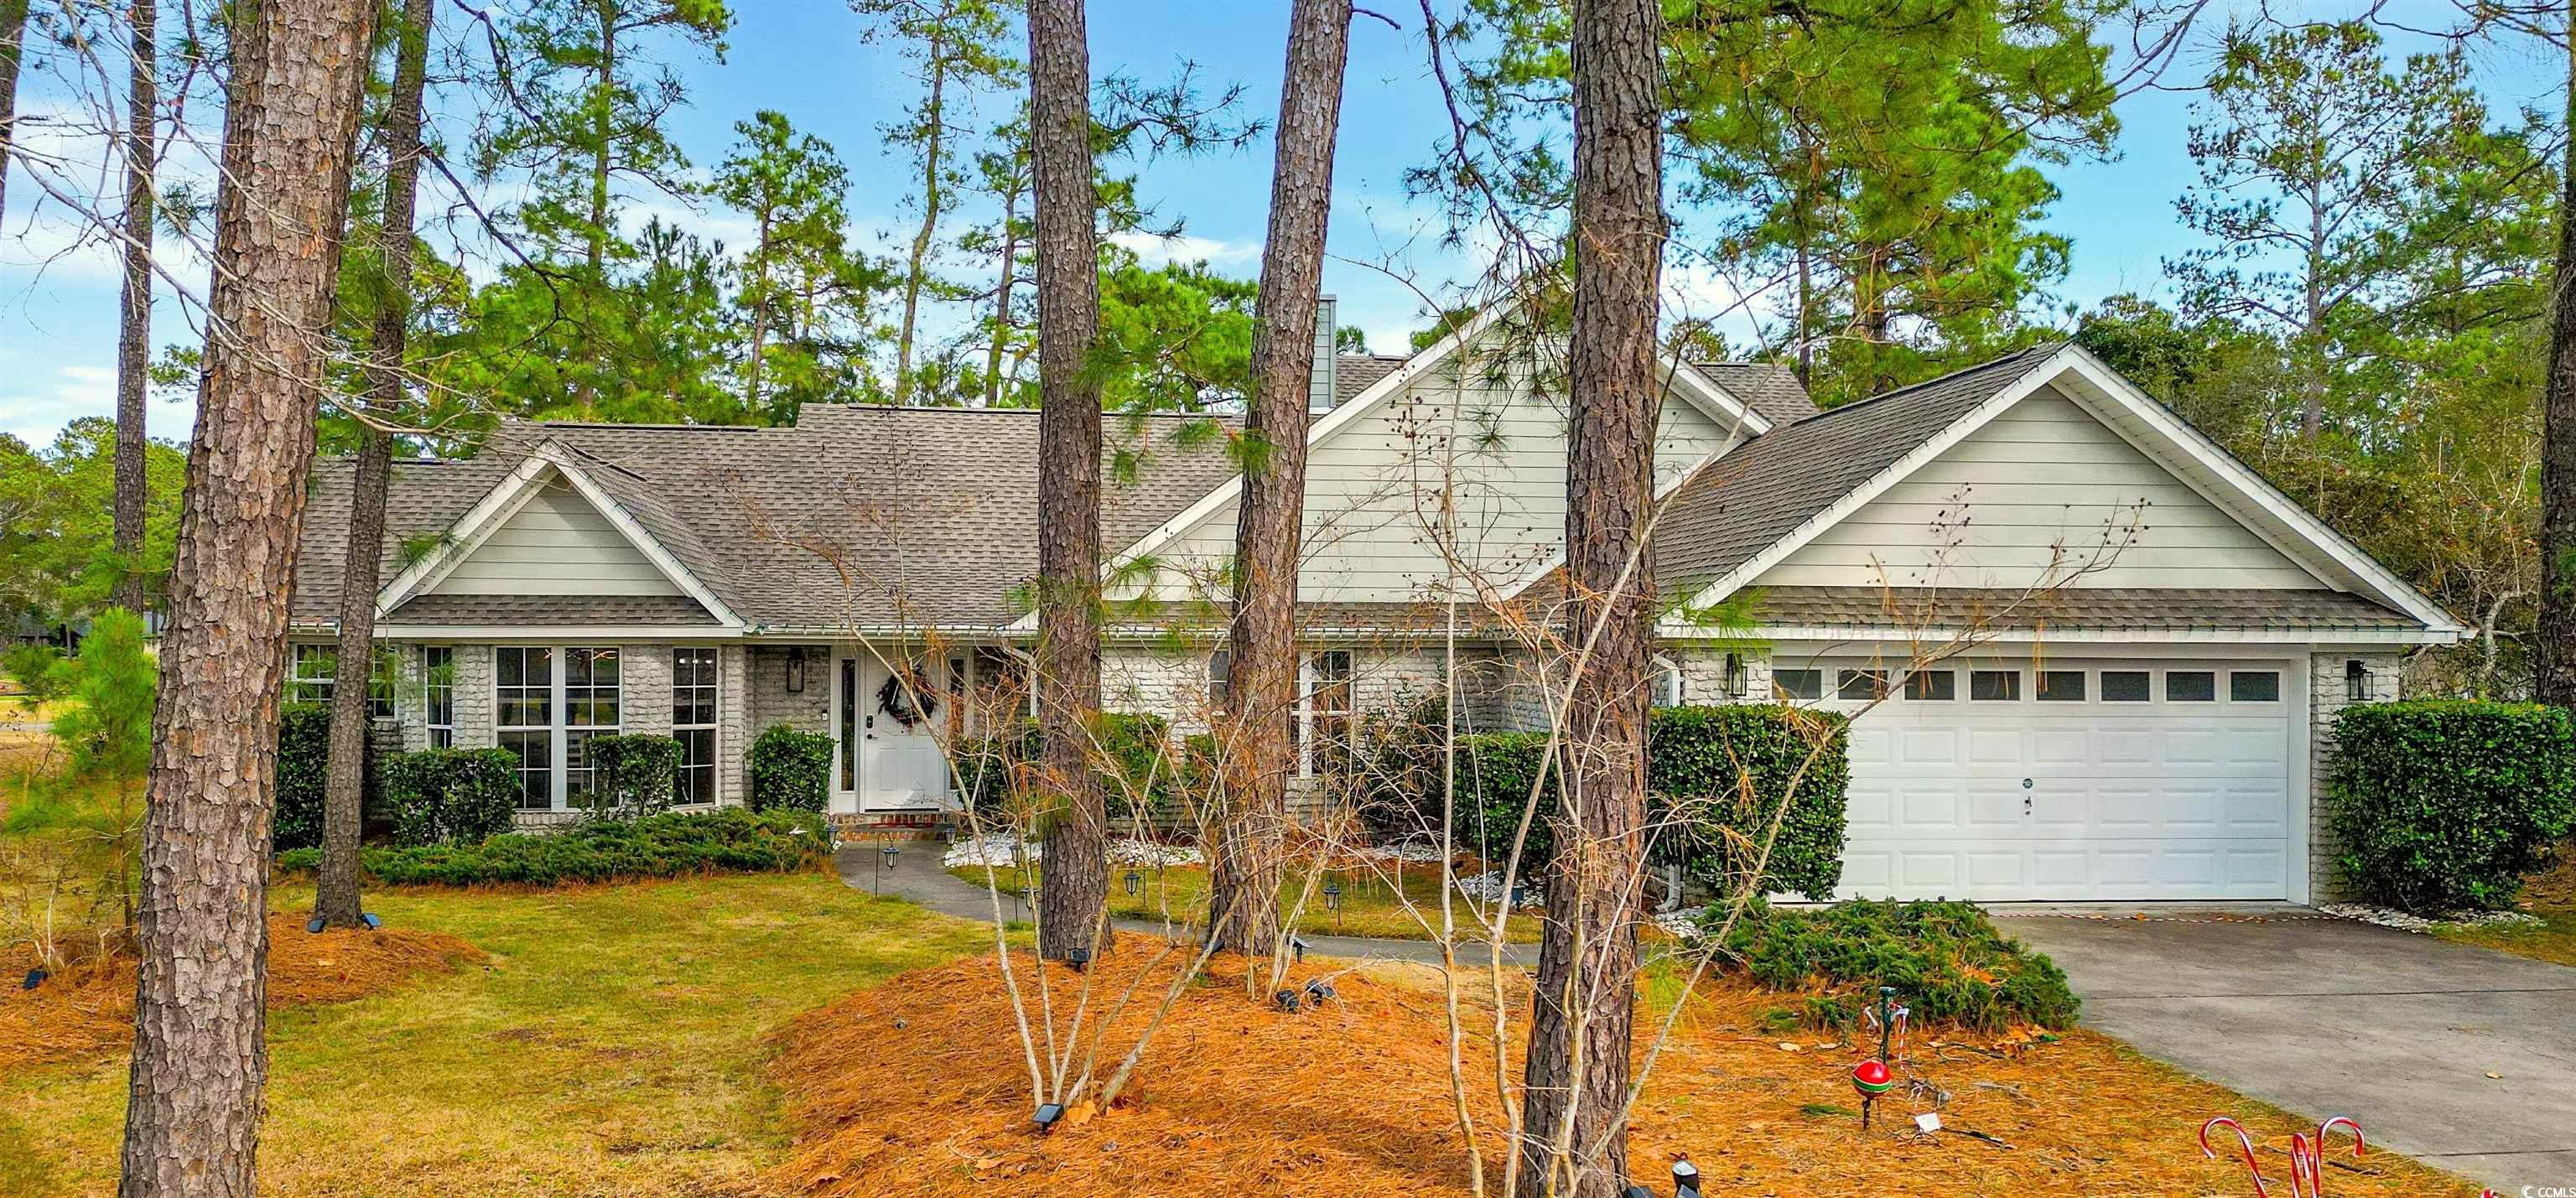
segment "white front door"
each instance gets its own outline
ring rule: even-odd
[[[875,655],[861,650],[841,653],[834,664],[833,732],[836,743],[832,811],[848,813],[933,810],[948,805],[950,792],[947,764],[935,735],[939,711],[908,726],[887,709],[888,671]]]
[[[1895,695],[1852,728],[1847,844],[1840,891],[1845,896],[2014,900],[2282,899],[2288,894],[2291,666],[2274,660],[2186,662],[1962,659],[1926,671],[1951,676],[1907,686],[1900,673],[1888,672]],[[1857,707],[1875,662],[1820,662],[1826,706]]]

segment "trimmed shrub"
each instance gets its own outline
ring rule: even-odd
[[[2406,701],[2345,708],[2335,730],[2336,747],[2328,766],[2329,823],[2340,847],[2337,862],[2362,900],[2425,913],[2510,907],[2525,876],[2544,862],[2549,847],[2576,825],[2576,733],[2567,710],[2543,705],[2466,701]]]
[[[1853,1030],[1876,1000],[1879,986],[1891,987],[1916,1020],[1994,1032],[2020,1022],[2058,1030],[2073,1025],[2080,1008],[2063,971],[2048,958],[2003,935],[1981,909],[1968,902],[1851,901],[1816,910],[1791,910],[1758,905],[1740,920],[1725,946],[1756,983],[1770,990],[1809,994],[1797,1020],[1807,1025]],[[1712,930],[1724,917],[1714,909],[1703,919]]]
[[[508,749],[434,749],[396,755],[382,766],[382,791],[394,814],[396,842],[402,846],[417,846],[445,843],[471,844],[509,832],[520,795],[519,757]]]
[[[748,755],[750,779],[748,802],[753,811],[786,810],[824,812],[828,800],[834,743],[829,736],[801,731],[781,723],[765,730],[753,743]]]
[[[1680,847],[1688,874],[1719,893],[1730,893],[1753,868],[1763,832],[1802,765],[1806,770],[1786,808],[1760,887],[1766,892],[1796,891],[1820,900],[1830,896],[1840,877],[1848,784],[1847,721],[1840,715],[1772,703],[1655,709],[1651,716],[1648,755],[1649,823],[1672,822],[1684,830]],[[1456,766],[1455,837],[1490,861],[1508,856],[1525,805],[1545,757],[1547,738],[1542,732],[1462,736]],[[1523,874],[1535,877],[1554,852],[1552,818],[1558,782],[1552,774],[1523,846]],[[1424,752],[1428,753],[1426,817],[1435,826],[1439,810],[1436,728]]]
[[[362,869],[378,883],[393,885],[551,885],[678,877],[727,872],[793,872],[821,867],[831,858],[831,837],[821,814],[781,809],[755,813],[741,807],[702,812],[668,813],[627,821],[603,821],[575,826],[553,834],[505,834],[471,844],[362,849]],[[318,862],[318,850],[305,849],[282,855],[280,868],[310,871]]]
[[[1126,814],[1133,797],[1141,795],[1146,809],[1138,814],[1149,820],[1177,812],[1195,776],[1190,762],[1200,757],[1186,746],[1175,752],[1170,742],[1169,721],[1153,714],[1103,712],[1100,753],[1093,756],[1113,816]],[[1041,758],[1044,738],[1034,721],[1017,721],[1011,731],[968,741],[959,750],[959,772],[978,817],[1004,823],[1016,779]]]
[[[324,806],[327,784],[330,729],[329,705],[314,703],[290,703],[281,710],[276,757],[276,790],[272,827],[275,852],[318,846],[322,835]]]
[[[654,734],[593,735],[583,742],[583,751],[592,771],[593,786],[584,803],[585,816],[599,819],[632,819],[664,813],[671,805],[683,751],[676,738]]]

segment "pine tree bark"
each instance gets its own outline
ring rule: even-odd
[[[2551,333],[2549,368],[2544,385],[2543,498],[2540,538],[2544,574],[2537,630],[2538,662],[2537,697],[2548,703],[2576,707],[2576,140],[2570,140],[2564,165],[2560,234],[2554,277],[2556,293]],[[2570,44],[2567,114],[2576,119],[2576,44]]]
[[[1245,439],[1250,447],[1238,520],[1230,657],[1230,715],[1236,726],[1226,759],[1231,776],[1211,866],[1210,908],[1221,950],[1267,956],[1277,945],[1287,782],[1295,767],[1293,738],[1298,660],[1296,623],[1309,405],[1334,156],[1352,13],[1350,0],[1296,0],[1290,18],[1268,229],[1256,309]]]
[[[1102,410],[1100,386],[1088,360],[1098,327],[1097,243],[1087,45],[1083,0],[1032,0],[1028,7],[1040,389],[1039,639],[1036,660],[1043,784],[1061,806],[1046,828],[1040,902],[1040,953],[1060,961],[1075,947],[1106,951],[1107,937],[1098,937],[1107,889],[1105,801],[1088,755],[1100,708],[1101,617],[1099,603]]]
[[[373,423],[364,423],[353,469],[352,511],[344,557],[336,659],[339,664],[331,717],[321,859],[317,873],[316,917],[328,927],[353,929],[362,923],[359,851],[365,785],[375,610],[394,438]],[[378,243],[385,287],[371,330],[365,414],[373,420],[390,420],[404,403],[402,368],[406,352],[428,40],[435,0],[405,0],[384,136],[388,159]]]
[[[29,0],[0,0],[0,216],[5,216],[5,195],[6,169],[15,116],[15,103],[21,66],[24,28],[28,18]]]
[[[1619,1115],[1627,1096],[1643,865],[1646,736],[1655,590],[1645,541],[1652,510],[1651,462],[1659,395],[1655,365],[1660,256],[1663,242],[1659,67],[1662,19],[1656,0],[1577,0],[1571,8],[1575,281],[1569,369],[1567,568],[1573,595],[1569,631],[1577,645],[1600,629],[1566,706],[1560,761],[1563,803],[1551,865],[1526,1067],[1521,1191],[1528,1194],[1612,1198],[1626,1186],[1625,1127]]]
[[[143,567],[145,551],[147,436],[146,386],[150,352],[155,191],[154,174],[158,119],[156,0],[132,0],[129,5],[130,61],[128,130],[125,138],[126,188],[117,383],[116,446],[113,477],[112,544],[121,567],[113,602],[140,615],[146,611],[147,597]]]
[[[175,1195],[251,1198],[265,1082],[266,879],[289,595],[313,452],[363,76],[368,71],[374,6],[369,0],[261,0],[232,10],[231,69],[208,307],[210,322],[173,572],[142,849],[137,996],[120,1193],[127,1198]]]

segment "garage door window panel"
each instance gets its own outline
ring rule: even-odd
[[[2168,671],[2165,676],[2166,684],[2166,700],[2171,703],[2210,703],[2216,701],[2216,674],[2211,671]]]
[[[1864,701],[1885,698],[1889,693],[1889,671],[1882,669],[1858,669],[1846,668],[1839,671],[1837,694],[1840,699]]]
[[[1976,670],[1971,672],[1970,701],[1989,702],[2017,702],[2021,696],[2021,672],[2017,670]]]
[[[2233,703],[2275,703],[2280,701],[2280,675],[2278,671],[2231,671],[2229,700]]]
[[[1957,700],[1957,678],[1955,670],[1918,670],[1907,676],[1904,689],[1905,698],[1909,700],[1942,702]]]
[[[2064,702],[2079,703],[2088,700],[2087,673],[2081,670],[2045,670],[2039,672],[2035,698],[2042,702]]]
[[[1785,700],[1817,700],[1823,697],[1823,671],[1819,669],[1781,669],[1773,671],[1773,684],[1778,697]]]
[[[2145,703],[2151,700],[2151,674],[2146,671],[2127,671],[2105,670],[2100,672],[2101,700],[2107,703]]]

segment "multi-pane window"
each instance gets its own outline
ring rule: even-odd
[[[587,741],[594,735],[612,735],[620,731],[621,723],[618,649],[612,648],[568,648],[561,653],[564,721],[563,788],[567,805],[584,806],[594,787],[594,771],[586,752]]]
[[[1225,648],[1217,648],[1211,654],[1207,666],[1208,681],[1207,692],[1209,708],[1212,714],[1224,714],[1231,699],[1231,652]]]
[[[455,675],[454,649],[450,646],[425,646],[421,650],[424,715],[428,748],[445,749],[454,747],[455,727],[454,685]]]
[[[1823,670],[1810,668],[1793,669],[1774,669],[1772,676],[1774,690],[1782,700],[1819,700],[1823,693]]]
[[[1651,662],[1654,677],[1652,705],[1661,708],[1678,707],[1685,704],[1687,691],[1683,672],[1679,664],[1658,655]]]
[[[578,805],[588,797],[594,780],[583,749],[591,736],[617,733],[621,726],[619,657],[616,648],[502,646],[495,649],[495,722],[497,743],[520,755],[521,807],[542,810]]]
[[[1352,750],[1353,689],[1352,684],[1352,653],[1347,650],[1330,650],[1310,655],[1304,672],[1300,719],[1298,723],[1301,772],[1310,775],[1347,763]]]
[[[316,643],[299,643],[292,646],[292,666],[288,680],[287,701],[328,705],[333,702],[336,691],[336,646]],[[371,718],[388,720],[394,716],[390,654],[380,652],[375,657],[369,679],[368,711]]]
[[[682,750],[674,796],[675,802],[686,804],[713,803],[717,798],[717,775],[718,649],[711,647],[674,649],[672,734]]]
[[[518,755],[520,767],[520,806],[524,809],[551,809],[555,804],[554,775],[556,718],[554,649],[542,647],[504,646],[494,649],[496,744]]]

